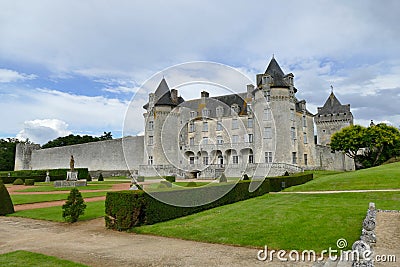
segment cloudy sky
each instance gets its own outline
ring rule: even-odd
[[[192,61],[210,61],[228,65],[246,74],[253,83],[256,74],[264,72],[273,54],[285,72],[294,73],[298,99],[306,99],[310,111],[316,113],[316,106],[322,106],[330,92],[330,85],[334,85],[334,92],[344,105],[350,102],[356,123],[367,125],[371,119],[377,122],[384,121],[398,127],[400,123],[400,40],[399,21],[400,1],[322,1],[207,1],[51,1],[14,1],[0,0],[0,138],[11,137],[29,138],[33,141],[43,144],[49,140],[72,133],[81,134],[101,135],[104,131],[111,131],[115,137],[121,137],[126,110],[130,102],[138,111],[133,123],[136,133],[142,132],[142,106],[146,101],[147,91],[140,93],[137,89],[152,76],[174,65]],[[167,81],[171,86],[175,85],[166,74]]]

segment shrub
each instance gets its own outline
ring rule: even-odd
[[[161,184],[165,186],[163,187],[158,187],[161,188],[171,188],[172,187],[172,183],[171,183],[167,181],[162,180],[161,182],[160,180],[160,186]]]
[[[245,180],[250,180],[247,174],[245,174],[244,173],[243,178],[242,180],[247,181]]]
[[[162,178],[171,183],[175,182],[176,178],[175,176],[163,176]]]
[[[23,185],[24,183],[24,181],[20,178],[16,178],[18,179],[14,180],[13,185]]]
[[[219,178],[219,182],[222,183],[223,183],[227,182],[227,179],[224,173],[223,172]]]
[[[89,174],[87,178],[87,181],[92,181],[92,178],[90,174]]]
[[[63,211],[62,215],[65,220],[72,223],[78,221],[79,216],[84,214],[84,211],[86,207],[86,205],[81,194],[77,188],[72,188],[66,202],[62,207]]]
[[[102,173],[100,173],[98,179],[98,181],[104,181],[104,177],[103,177]]]
[[[295,174],[290,176],[270,177],[266,177],[270,182],[271,192],[278,192],[282,190],[283,189],[282,182],[284,183],[284,188],[286,188],[297,185],[303,184],[309,181],[313,180],[313,174],[307,174],[302,173],[298,174]]]
[[[145,179],[144,176],[138,176],[137,178],[137,182],[144,182]]]
[[[35,182],[35,180],[33,179],[25,179],[25,186],[33,186]]]
[[[287,171],[286,170],[283,176],[290,176],[289,172]]]
[[[186,186],[187,187],[197,187],[197,186],[196,182],[195,182],[191,181],[193,182],[188,182]]]
[[[105,215],[106,227],[117,230],[126,230],[139,225],[152,224],[173,219],[195,213],[205,210],[262,195],[269,192],[269,180],[264,180],[255,191],[249,192],[250,181],[240,182],[234,185],[227,184],[178,190],[173,190],[154,192],[150,195],[143,191],[129,191],[107,192],[105,207],[106,217]],[[165,199],[166,197],[170,199],[184,199],[188,206],[184,207],[180,207],[171,205],[157,199]],[[203,205],[196,205],[196,203],[203,203],[204,199],[209,199],[220,193],[225,192],[230,189],[230,191],[218,199]]]
[[[11,198],[7,189],[3,183],[1,179],[0,180],[0,204],[1,202],[0,209],[0,216],[3,216],[9,214],[14,213],[14,207]]]
[[[168,187],[166,184],[162,183],[161,183],[156,187],[159,189],[169,188]]]

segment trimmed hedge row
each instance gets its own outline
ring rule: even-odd
[[[49,171],[49,175],[52,181],[59,180],[66,180],[66,173],[70,169],[52,169],[50,170],[31,170],[9,171],[11,172],[4,171],[0,172],[0,177],[6,185],[14,182],[17,178],[26,179],[33,179],[37,182],[44,182],[46,177],[46,172]],[[89,176],[88,168],[77,168],[78,174],[78,179],[87,179]],[[10,174],[10,177],[7,175]]]
[[[303,184],[309,181],[313,180],[313,175],[312,173],[308,174],[298,173],[300,174],[295,174],[290,176],[270,177],[265,178],[268,179],[270,183],[270,191],[273,192],[278,192],[286,188],[297,185]]]
[[[213,186],[178,190],[153,192],[151,193],[162,199],[168,198],[174,200],[184,200],[188,207],[180,207],[167,204],[156,199],[147,193],[141,190],[131,191],[107,192],[105,204],[105,210],[106,214],[105,219],[107,228],[121,231],[130,229],[137,226],[161,222],[188,215],[212,208],[263,195],[269,192],[270,187],[268,179],[265,179],[259,187],[253,192],[249,192],[250,181],[243,181],[234,185],[230,184],[226,184]],[[229,190],[230,187],[232,189],[222,197],[214,201],[204,205],[196,206],[196,203],[201,203],[205,199],[210,199],[215,195]]]

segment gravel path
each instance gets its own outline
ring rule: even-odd
[[[387,262],[381,263],[376,262],[375,265],[376,267],[380,266],[385,267],[396,267],[400,266],[400,212],[377,212],[377,222],[375,231],[377,236],[377,242],[374,251],[375,255],[395,255],[397,262],[393,262],[391,263]]]

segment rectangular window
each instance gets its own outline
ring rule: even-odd
[[[196,112],[195,111],[191,111],[190,114],[190,118],[195,118],[196,116]]]
[[[216,109],[216,113],[217,117],[222,117],[223,115],[223,110],[224,112],[223,107],[217,107]]]
[[[148,130],[153,130],[154,128],[154,121],[149,121],[148,124]]]
[[[192,156],[190,157],[189,158],[189,163],[190,165],[194,165],[194,159],[196,159]]]
[[[203,145],[207,145],[208,143],[208,137],[203,137],[202,141],[203,139],[202,143]]]
[[[210,112],[211,111],[206,108],[205,107],[202,111],[202,116],[205,117],[209,117],[210,113]]]
[[[307,123],[306,116],[303,116],[302,119],[303,127],[307,127]]]
[[[248,118],[247,123],[247,127],[249,128],[253,128],[253,118]]]
[[[269,108],[265,108],[264,111],[264,120],[266,121],[270,121],[272,119],[271,116],[272,118],[271,113],[271,109]]]
[[[307,142],[307,133],[303,133],[303,140],[304,144],[307,144],[308,140]]]
[[[304,165],[308,165],[308,158],[307,154],[304,154]]]
[[[223,144],[223,137],[221,136],[217,136],[217,144]]]
[[[250,164],[254,163],[254,155],[253,154],[249,154],[248,159],[248,163],[250,163]]]
[[[294,140],[296,139],[296,134],[295,127],[291,127],[291,139]]]
[[[223,129],[222,122],[221,121],[217,121],[216,131],[217,130],[218,131],[222,131]]]
[[[272,152],[265,152],[265,163],[272,163],[273,159],[272,156]]]
[[[296,152],[292,152],[292,164],[297,164],[297,153]]]
[[[232,119],[232,129],[238,129],[239,128],[238,125],[238,120],[236,119]]]
[[[149,156],[148,159],[148,165],[153,165],[153,156]]]
[[[232,143],[237,144],[239,141],[239,136],[237,135],[233,135],[232,138]]]
[[[270,91],[264,91],[264,96],[267,102],[270,102]]]
[[[148,145],[153,145],[153,136],[149,136],[148,141]]]
[[[238,156],[236,155],[234,156],[232,156],[233,165],[234,164],[238,164]]]
[[[189,126],[189,132],[195,132],[195,126],[194,121],[190,121]]]
[[[203,127],[202,131],[204,132],[208,132],[208,122],[204,121],[203,123]]]
[[[191,137],[189,140],[189,144],[190,146],[194,146],[194,137]]]
[[[290,117],[293,122],[295,120],[295,116],[294,109],[290,109]]]
[[[272,139],[272,128],[270,127],[264,127],[264,138],[268,139]]]
[[[208,165],[208,158],[209,157],[205,156],[203,158],[203,163],[204,165]]]
[[[247,136],[247,140],[249,143],[253,143],[253,134],[248,134]]]

